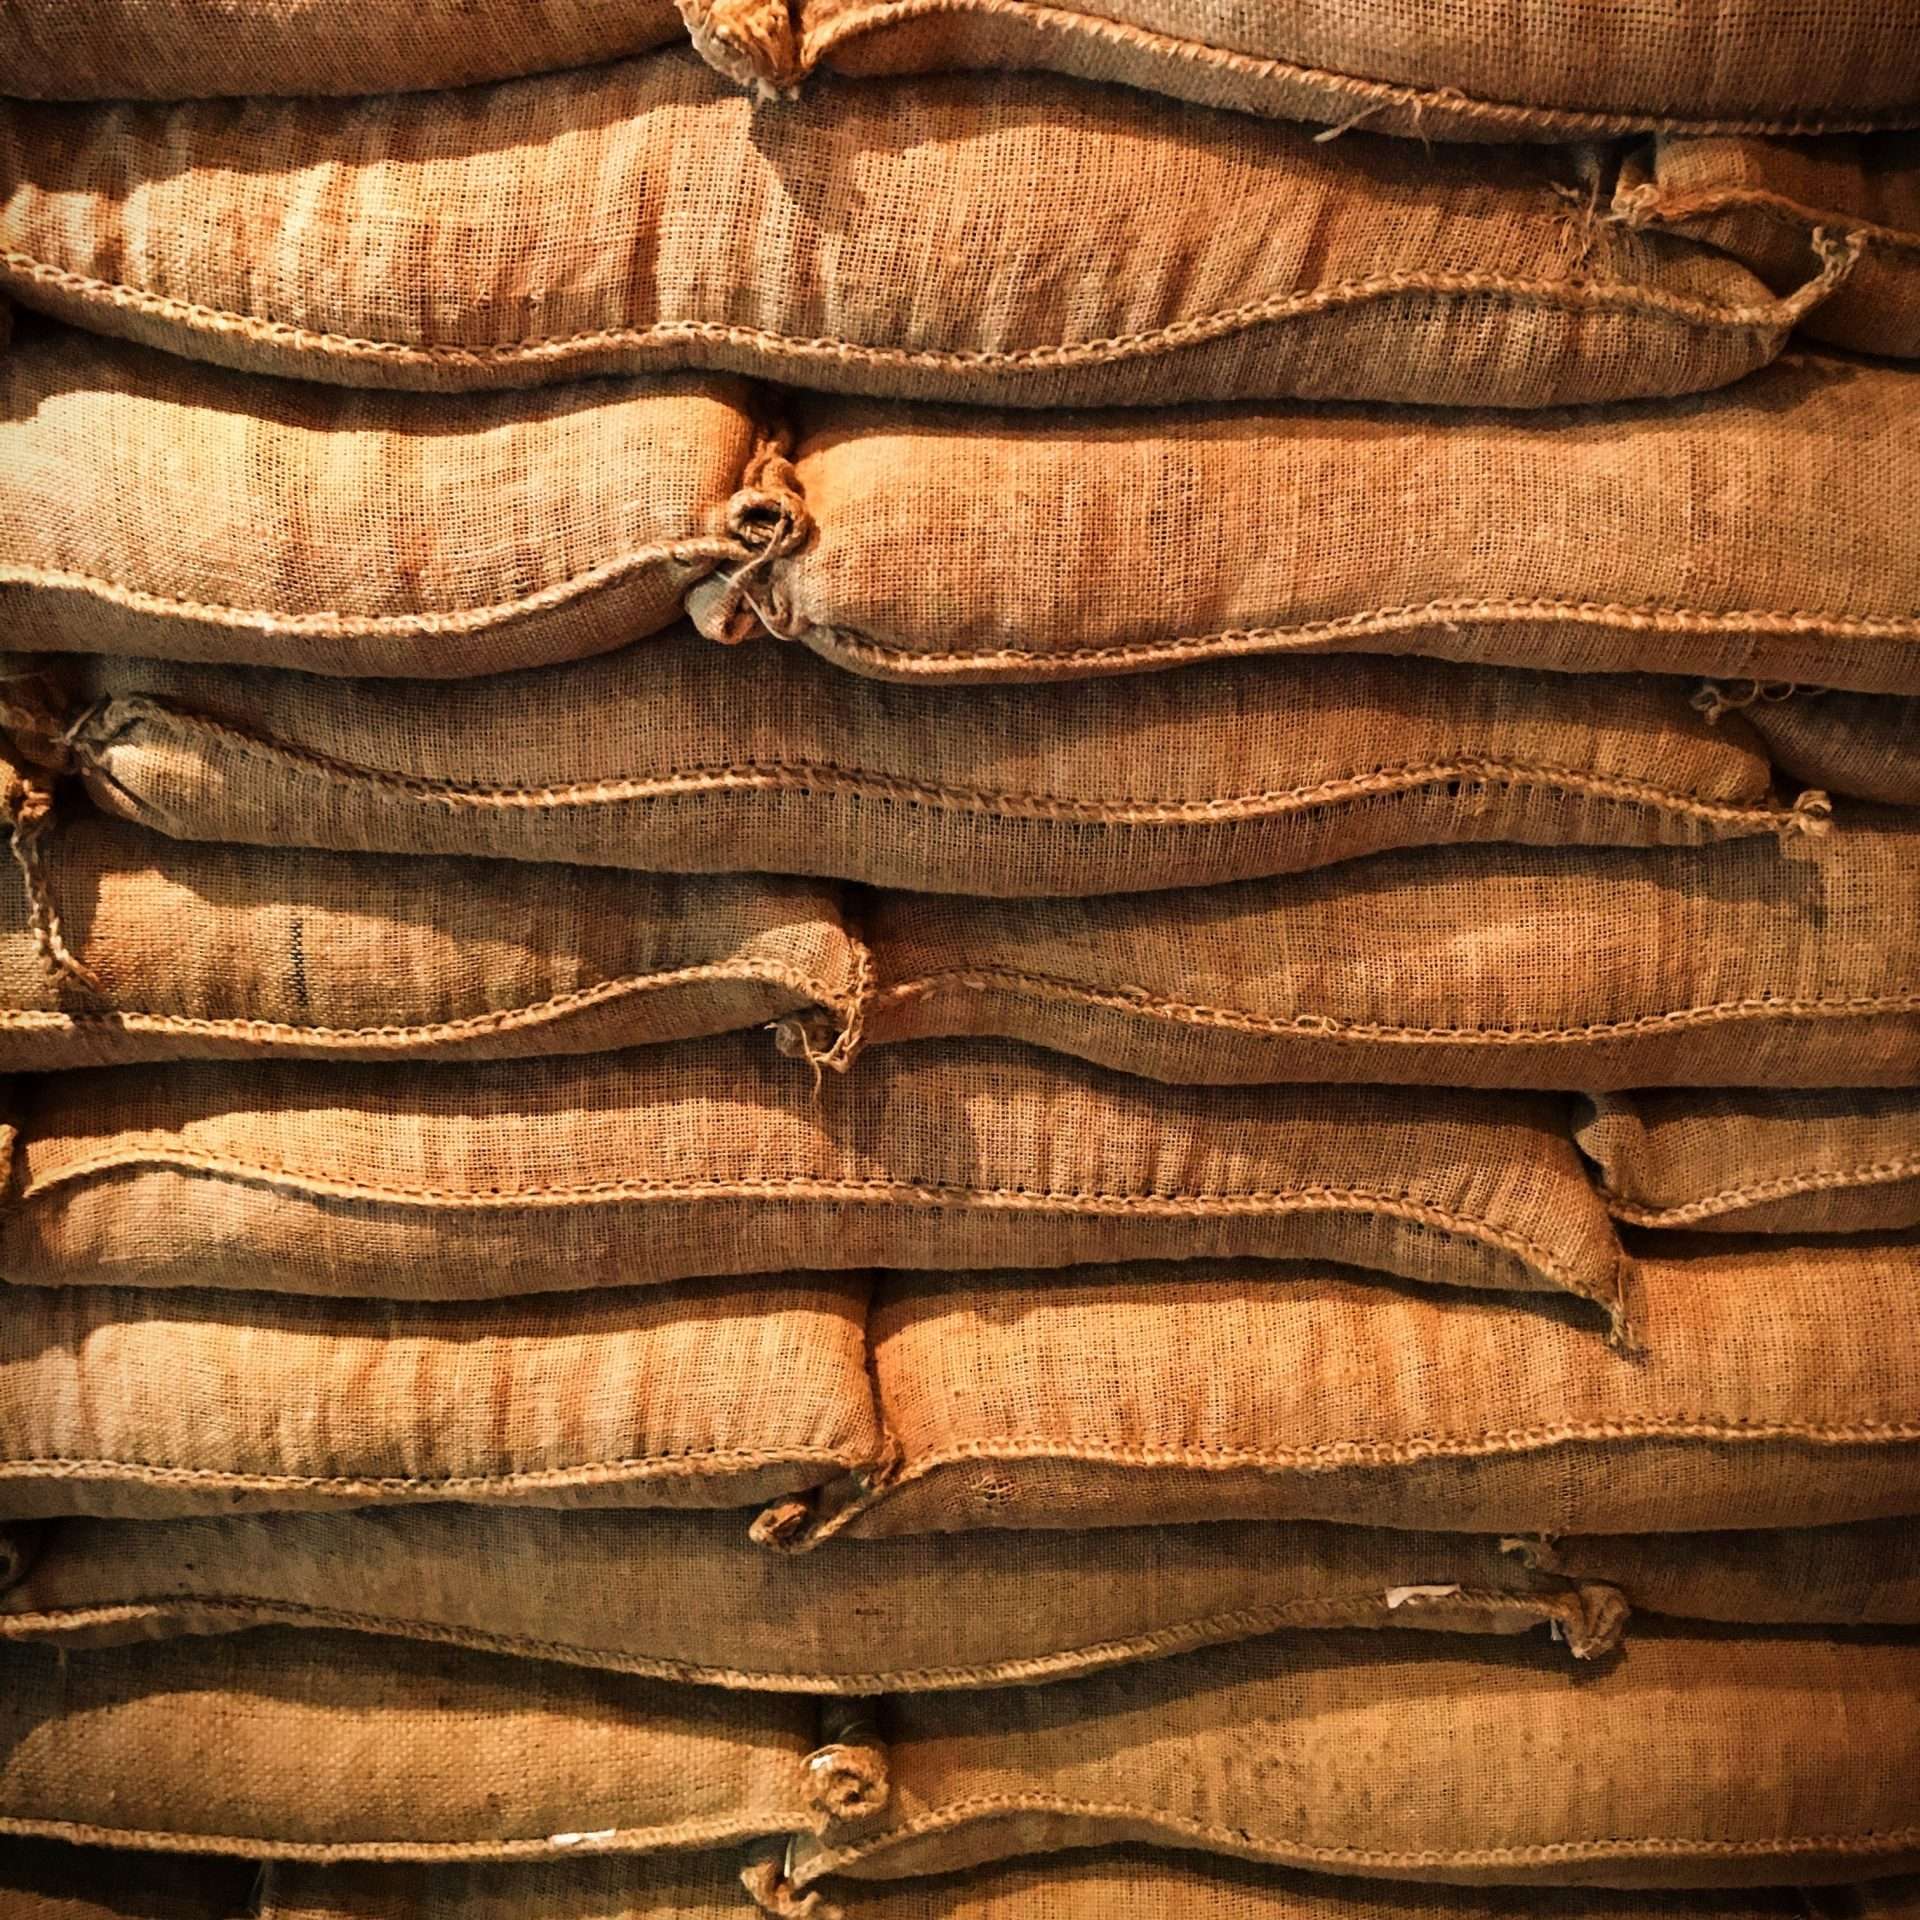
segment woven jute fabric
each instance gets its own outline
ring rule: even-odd
[[[669,374],[538,393],[423,398],[245,378],[126,344],[44,327],[0,357],[0,613],[10,645],[259,661],[318,672],[458,677],[563,660],[625,644],[676,616],[684,588],[713,566],[747,557],[726,518],[760,450],[744,387],[730,379]]]
[[[1587,1537],[1550,1542],[1309,1523],[1239,1523],[869,1540],[813,1555],[769,1556],[730,1512],[559,1512],[446,1505],[333,1513],[289,1512],[162,1521],[72,1518],[38,1527],[38,1557],[0,1597],[0,1638],[86,1647],[276,1625],[345,1628],[711,1685],[852,1694],[1033,1683],[1283,1629],[1352,1626],[1486,1633],[1551,1628],[1575,1658],[1600,1658],[1653,1614],[1754,1624],[1920,1626],[1920,1528],[1905,1520],[1803,1529]]]
[[[1015,414],[797,402],[795,480],[815,533],[746,581],[696,585],[689,604],[707,630],[734,639],[765,629],[803,642],[855,670],[884,677],[953,680],[1084,678],[1250,653],[1390,651],[1563,670],[1699,673],[1913,694],[1920,689],[1920,558],[1898,504],[1915,492],[1920,385],[1900,369],[1797,353],[1728,392],[1674,404],[1532,418],[1487,412],[1401,414],[1385,408],[1206,409],[1052,422]]]
[[[1470,842],[1689,844],[1821,826],[1820,795],[1792,807],[1772,791],[1767,757],[1736,714],[1708,724],[1683,680],[1596,676],[1570,702],[1563,676],[1373,656],[1341,664],[1281,659],[1224,661],[1176,675],[1017,687],[923,687],[852,678],[797,648],[744,656],[686,632],[585,663],[455,684],[362,681],[98,657],[65,663],[14,689],[23,749],[73,767],[100,809],[182,838],[406,853],[443,852],[658,869],[825,874],[878,885],[983,895],[1074,895],[1204,884],[1309,868],[1397,846]]]
[[[1039,67],[1165,91],[1218,106],[1435,138],[1550,138],[1688,121],[1804,130],[1821,125],[1911,124],[1920,117],[1920,13],[1907,1],[1809,13],[1784,0],[1749,0],[1702,15],[1682,8],[1604,19],[1579,4],[1531,5],[1512,0],[1459,15],[1412,0],[1382,6],[1327,0],[1277,9],[1227,0],[1091,0],[1056,7],[1019,0],[684,0],[695,41],[717,65],[768,94],[792,91],[815,66],[884,75],[943,67]]]
[[[495,1064],[369,1068],[302,1062],[103,1069],[16,1080],[10,1176],[0,1208],[0,1269],[16,1284],[222,1287],[405,1300],[475,1298],[794,1269],[985,1267],[1253,1254],[1318,1257],[1439,1283],[1579,1295],[1620,1320],[1627,1265],[1558,1099],[1534,1094],[1327,1087],[1175,1091],[1002,1043],[917,1047],[869,1057],[854,1074],[820,1083],[756,1034],[615,1053]]]
[[[1703,710],[1711,713],[1720,702],[1738,702],[1743,716],[1764,741],[1769,754],[1782,772],[1815,788],[1829,785],[1848,794],[1896,805],[1920,807],[1920,699],[1758,686],[1750,681],[1730,688],[1718,685],[1702,691]]]
[[[1857,807],[1839,812],[1831,838],[1653,850],[1473,848],[1391,853],[1282,879],[1092,901],[984,902],[892,894],[871,897],[862,914],[879,981],[862,1028],[871,1041],[960,1033],[1008,1035],[1129,1071],[1176,1081],[1320,1080],[1557,1086],[1586,1091],[1647,1086],[1913,1086],[1920,1075],[1920,841],[1907,814]]]
[[[818,1704],[799,1697],[670,1686],[639,1678],[360,1636],[266,1632],[62,1656],[56,1648],[0,1649],[0,1832],[133,1847],[285,1858],[503,1859],[560,1855],[585,1841],[629,1852],[717,1845],[823,1825],[805,1759],[821,1742]]]
[[[1898,1877],[1826,1889],[1639,1890],[1448,1887],[1350,1878],[1231,1861],[1195,1853],[1118,1848],[1077,1851],[903,1881],[844,1883],[812,1910],[815,1920],[1096,1920],[1120,1912],[1141,1920],[1801,1920],[1830,1913],[1834,1920],[1914,1920],[1920,1901],[1914,1881]],[[738,1873],[714,1854],[614,1857],[510,1866],[265,1865],[259,1920],[740,1920]],[[752,1869],[751,1887],[778,1906],[778,1854],[765,1851]],[[172,1911],[100,1914],[89,1907],[55,1920],[176,1920]],[[190,1920],[228,1920],[195,1911]]]
[[[1576,1137],[1599,1171],[1615,1218],[1641,1226],[1738,1233],[1828,1233],[1920,1226],[1920,1091],[1844,1092],[1642,1091],[1591,1096],[1584,1101]]]
[[[458,93],[160,106],[0,105],[0,292],[86,326],[228,365],[362,385],[461,388],[698,365],[839,390],[1039,406],[1290,396],[1531,406],[1694,392],[1736,379],[1775,357],[1794,322],[1843,282],[1853,257],[1843,241],[1810,246],[1802,286],[1780,297],[1720,249],[1602,219],[1619,155],[1609,148],[1424,148],[1363,133],[1322,144],[1305,128],[1023,74],[939,76],[896,86],[824,82],[775,114],[682,50]],[[1253,203],[1272,217],[1226,221],[1220,210]]]
[[[10,1072],[197,1057],[310,1056],[327,1059],[475,1058],[551,1054],[700,1037],[805,1012],[842,1027],[852,1020],[870,981],[866,951],[846,924],[838,888],[810,881],[759,876],[701,879],[442,858],[391,860],[267,847],[179,843],[62,805],[45,833],[23,842],[28,872],[8,861],[0,875],[0,1069]]]
[[[0,1326],[0,1513],[157,1515],[262,1508],[446,1501],[725,1507],[754,1504],[871,1462],[881,1449],[865,1369],[866,1282],[825,1276],[530,1298],[481,1306],[367,1304],[181,1290],[163,1295],[127,1289],[19,1290]],[[343,1573],[336,1599],[355,1584]]]
[[[1909,1770],[1920,1758],[1920,1640],[1664,1631],[1643,1634],[1625,1656],[1569,1685],[1562,1655],[1533,1643],[1336,1633],[1275,1639],[1037,1689],[887,1698],[880,1714],[891,1787],[886,1807],[860,1825],[794,1841],[786,1878],[797,1889],[840,1875],[891,1878],[1068,1847],[1141,1840],[1335,1872],[1457,1882],[1708,1886],[1853,1879],[1914,1868],[1920,1849]]]
[[[1810,335],[1847,348],[1911,358],[1920,355],[1920,138],[1910,135],[1795,142],[1744,138],[1664,139],[1627,157],[1617,181],[1612,211],[1631,225],[1688,234],[1725,250],[1770,284],[1791,291],[1805,279],[1799,267],[1814,231],[1847,235],[1859,244],[1860,256],[1845,285],[1804,323]]]
[[[1635,1356],[1594,1341],[1574,1306],[1404,1288],[1309,1264],[1143,1265],[1030,1276],[887,1276],[873,1301],[868,1340],[891,1464],[764,1515],[757,1530],[771,1545],[826,1550],[830,1535],[1291,1518],[1542,1535],[1815,1525],[1920,1513],[1920,1356],[1887,1332],[1905,1323],[1920,1267],[1915,1237],[1729,1241],[1664,1235],[1639,1265]]]
[[[0,10],[0,91],[16,96],[87,100],[250,94],[345,95],[455,86],[612,59],[682,39],[686,30],[672,0],[537,0],[429,0],[422,5],[356,4],[356,0],[248,0],[208,6],[205,0],[93,0],[78,12],[56,0],[9,0]]]

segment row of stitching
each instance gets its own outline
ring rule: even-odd
[[[1601,1198],[1614,1216],[1630,1224],[1652,1227],[1675,1226],[1805,1194],[1900,1183],[1920,1177],[1920,1160],[1903,1159],[1865,1163],[1848,1168],[1796,1174],[1724,1189],[1691,1202],[1665,1207],[1648,1206],[1612,1190],[1601,1189]]]
[[[829,58],[840,43],[925,15],[980,13],[1030,26],[1037,35],[1049,33],[1137,50],[1148,57],[1218,70],[1252,83],[1268,82],[1336,97],[1349,111],[1360,102],[1375,114],[1398,109],[1417,127],[1431,115],[1444,122],[1504,126],[1521,133],[1604,136],[1637,132],[1744,135],[1868,132],[1920,124],[1920,103],[1866,116],[1795,113],[1771,117],[1719,117],[1610,111],[1493,100],[1446,87],[1425,87],[1370,78],[1159,32],[1136,24],[1028,0],[877,0],[877,4],[843,11],[802,37],[803,63],[809,67]]]
[[[1750,1019],[1785,1018],[1859,1018],[1920,1013],[1920,990],[1873,996],[1754,998],[1678,1008],[1574,1027],[1402,1027],[1310,1013],[1279,1017],[1179,1000],[1140,989],[1104,989],[1083,981],[1004,967],[956,967],[885,985],[873,996],[873,1012],[884,1015],[889,1006],[931,997],[955,987],[977,992],[1001,990],[1141,1015],[1177,1024],[1215,1026],[1242,1032],[1353,1043],[1459,1045],[1570,1045]]]
[[[1675,224],[1734,211],[1755,211],[1802,232],[1823,228],[1842,228],[1868,242],[1873,250],[1920,251],[1920,235],[1848,214],[1815,211],[1783,194],[1760,188],[1705,188],[1677,193],[1654,180],[1642,186],[1625,190],[1619,198],[1630,219]]]
[[[1792,294],[1740,305],[1724,305],[1650,286],[1469,271],[1402,270],[1281,294],[1129,335],[1015,350],[915,349],[866,345],[829,336],[803,337],[724,322],[676,321],[600,328],[479,347],[365,339],[188,301],[65,269],[12,247],[0,249],[0,276],[185,326],[342,358],[378,358],[393,364],[487,367],[701,341],[753,350],[777,358],[827,358],[861,365],[946,370],[985,368],[1014,372],[1111,363],[1179,350],[1270,324],[1376,301],[1414,297],[1494,298],[1561,311],[1629,313],[1708,331],[1785,331],[1844,271],[1830,259],[1819,276]]]
[[[513,811],[599,805],[718,792],[823,792],[1006,817],[1120,825],[1170,825],[1263,818],[1460,781],[1542,787],[1716,824],[1778,827],[1799,817],[1787,806],[1712,800],[1630,776],[1602,774],[1553,763],[1532,764],[1479,756],[1378,767],[1300,787],[1189,800],[1083,799],[1052,793],[917,781],[888,771],[809,761],[692,765],[652,775],[610,775],[550,786],[503,786],[405,774],[328,754],[143,696],[112,700],[99,716],[98,730],[116,735],[134,724],[209,736],[238,758],[262,759],[311,771],[339,785],[362,786],[449,808]]]

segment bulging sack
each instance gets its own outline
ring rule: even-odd
[[[1920,1514],[1920,1355],[1906,1338],[1920,1281],[1920,1240],[1912,1235],[1798,1241],[1663,1240],[1639,1261],[1635,1356],[1595,1342],[1566,1303],[1508,1301],[1393,1286],[1322,1266],[1195,1263],[995,1277],[887,1275],[868,1322],[875,1390],[891,1463],[767,1511],[757,1528],[770,1545],[808,1547],[832,1536],[1313,1518],[1372,1525],[1550,1536],[1804,1526]]]
[[[879,983],[862,1019],[866,1041],[994,1033],[1137,1073],[1173,1081],[1341,1080],[1607,1089],[1655,1086],[1912,1086],[1920,1076],[1920,840],[1908,815],[1862,807],[1841,811],[1831,839],[1652,850],[1471,848],[1385,854],[1283,879],[1091,901],[985,902],[892,894],[870,899],[862,919]]]
[[[556,1665],[349,1635],[263,1633],[63,1656],[56,1648],[0,1648],[0,1832],[99,1844],[274,1858],[440,1860],[559,1857],[584,1844],[625,1852],[722,1846],[825,1824],[806,1759],[822,1746],[820,1709],[803,1698],[687,1688]]]
[[[866,1694],[1035,1683],[1275,1631],[1344,1626],[1485,1633],[1549,1628],[1574,1658],[1595,1659],[1616,1648],[1631,1613],[1759,1624],[1920,1625],[1920,1529],[1905,1521],[1816,1528],[1534,1541],[1310,1523],[1235,1523],[872,1540],[811,1556],[768,1556],[732,1513],[496,1511],[464,1503],[349,1512],[219,1515],[171,1521],[71,1518],[38,1529],[37,1558],[0,1595],[0,1639],[88,1647],[267,1626],[338,1627],[702,1684],[801,1692]]]
[[[0,1210],[0,1269],[16,1284],[235,1288],[406,1300],[476,1298],[804,1268],[1021,1266],[1162,1257],[1297,1254],[1472,1287],[1572,1293],[1622,1325],[1627,1262],[1570,1134],[1564,1102],[1535,1095],[1313,1087],[1179,1092],[1006,1045],[918,1047],[865,1059],[856,1073],[820,1083],[754,1034],[665,1048],[492,1065],[360,1069],[307,1062],[111,1069],[16,1080],[10,1176]]]
[[[1490,1884],[1731,1885],[1854,1879],[1912,1869],[1920,1857],[1909,1771],[1920,1762],[1920,1641],[1666,1631],[1643,1634],[1625,1655],[1571,1685],[1557,1653],[1532,1643],[1335,1633],[1210,1651],[1049,1688],[888,1698],[879,1716],[891,1785],[886,1807],[861,1823],[794,1840],[785,1885],[793,1892],[841,1877],[897,1878],[1084,1845],[1147,1842],[1347,1874]]]
[[[248,379],[126,344],[43,328],[0,359],[0,617],[9,646],[261,662],[326,673],[409,674],[449,679],[565,660],[627,644],[676,618],[685,589],[708,569],[752,556],[729,522],[761,502],[754,485],[772,452],[739,381],[671,373],[530,394],[420,398]]]
[[[700,880],[456,859],[388,860],[278,848],[179,843],[63,807],[36,829],[17,810],[27,794],[17,786],[15,842],[26,858],[0,876],[0,1070],[19,1072],[155,1060],[284,1056],[369,1060],[516,1057],[694,1038],[804,1013],[846,1027],[870,985],[867,953],[844,920],[839,890],[818,882],[757,876]]]
[[[1827,1233],[1920,1227],[1920,1094],[1910,1090],[1835,1093],[1673,1090],[1593,1095],[1584,1100],[1575,1136],[1604,1181],[1608,1205],[1617,1219],[1645,1227],[1736,1233]]]
[[[1538,419],[1491,412],[1421,414],[1342,408],[1172,410],[1059,423],[1017,415],[814,402],[797,405],[794,480],[815,531],[750,577],[697,584],[689,606],[706,631],[731,639],[770,630],[865,674],[939,681],[1077,679],[1249,654],[1383,651],[1569,671],[1688,673],[1910,694],[1920,692],[1920,556],[1899,505],[1920,487],[1920,383],[1903,369],[1797,354],[1727,392],[1680,403]]]
[[[1623,164],[1614,195],[1614,216],[1642,229],[1684,233],[1722,249],[1771,285],[1792,290],[1805,278],[1797,267],[1814,232],[1845,236],[1860,250],[1854,268],[1832,299],[1804,316],[1804,330],[1818,340],[1870,353],[1920,358],[1920,136],[1905,134],[1861,139],[1775,140],[1735,137],[1662,139],[1630,154]]]
[[[1892,805],[1920,807],[1920,698],[1901,698],[1759,685],[1750,681],[1733,689],[1717,686],[1702,689],[1703,712],[1733,701],[1783,773],[1812,787],[1829,786],[1843,793]]]
[[[1796,292],[1780,297],[1719,249],[1599,218],[1620,157],[1615,148],[1422,148],[1361,133],[1327,144],[1303,128],[1026,74],[941,76],[887,88],[823,81],[801,101],[769,112],[686,50],[451,94],[87,107],[0,103],[0,291],[59,317],[222,365],[360,385],[452,389],[697,366],[830,389],[1027,407],[1290,396],[1530,407],[1694,392],[1741,378],[1777,355],[1794,323],[1846,278],[1852,253],[1823,237]],[[1220,210],[1248,204],[1267,217],[1223,221]]]
[[[0,1319],[0,1513],[22,1517],[92,1513],[135,1516],[438,1501],[744,1507],[871,1463],[880,1444],[863,1361],[867,1281],[826,1276],[530,1298],[485,1306],[364,1304],[183,1290],[162,1294],[126,1289],[14,1290]]]
[[[363,682],[99,657],[58,664],[14,688],[20,748],[76,773],[97,807],[174,837],[402,853],[457,853],[659,870],[799,873],[977,896],[1078,895],[1214,883],[1310,868],[1392,847],[1472,841],[1665,844],[1821,829],[1826,796],[1776,797],[1766,757],[1735,714],[1709,725],[1675,679],[1596,677],[1569,703],[1560,676],[1399,659],[1225,661],[1175,676],[1069,685],[934,688],[852,679],[796,648],[745,659],[686,633],[578,665],[457,684]]]

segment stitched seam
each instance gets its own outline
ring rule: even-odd
[[[664,973],[630,976],[513,1009],[423,1025],[352,1028],[311,1027],[250,1018],[203,1018],[130,1009],[72,1014],[50,1010],[0,1009],[0,1033],[12,1028],[48,1031],[122,1030],[138,1023],[142,1030],[289,1041],[327,1047],[394,1042],[408,1045],[447,1041],[547,1024],[605,1003],[685,985],[732,979],[783,986],[833,1010],[844,1010],[853,999],[848,990],[830,986],[781,963],[741,960],[700,964]]]
[[[329,609],[304,613],[194,600],[144,589],[79,570],[0,562],[0,584],[45,591],[79,591],[138,613],[283,634],[354,637],[463,633],[550,610],[598,590],[620,584],[624,576],[660,564],[686,569],[717,566],[742,557],[738,542],[719,537],[658,544],[617,555],[515,600],[465,608],[392,615],[352,615]]]
[[[1630,313],[1704,330],[1783,332],[1825,291],[1835,270],[1830,266],[1793,295],[1727,308],[1652,287],[1470,272],[1395,272],[1279,295],[1130,335],[1019,350],[953,350],[876,347],[828,336],[802,337],[720,322],[662,321],[643,326],[610,327],[473,348],[365,339],[182,300],[58,267],[18,249],[0,248],[0,272],[36,285],[207,331],[347,358],[381,358],[392,364],[489,366],[694,340],[744,347],[790,358],[825,358],[872,366],[1043,372],[1060,367],[1107,364],[1180,350],[1277,322],[1395,297],[1489,297],[1561,310]]]
[[[1889,995],[1780,1000],[1761,998],[1694,1006],[1569,1028],[1487,1028],[1395,1027],[1314,1013],[1279,1017],[1174,1000],[1139,989],[1099,989],[1082,982],[1007,968],[949,968],[883,987],[875,997],[875,1011],[885,1012],[887,1004],[931,997],[954,986],[977,992],[1008,990],[1181,1024],[1212,1026],[1278,1037],[1306,1037],[1373,1044],[1498,1045],[1572,1044],[1759,1018],[1855,1018],[1920,1012],[1920,990]]]
[[[24,1186],[18,1197],[24,1203],[96,1175],[154,1166],[290,1185],[310,1194],[383,1203],[480,1210],[559,1207],[594,1202],[687,1202],[762,1196],[885,1205],[896,1201],[923,1207],[1154,1218],[1254,1217],[1301,1212],[1367,1212],[1400,1219],[1479,1241],[1517,1257],[1572,1292],[1599,1298],[1548,1246],[1481,1216],[1463,1214],[1420,1201],[1404,1190],[1306,1185],[1293,1189],[1147,1194],[930,1185],[895,1180],[796,1176],[719,1180],[629,1178],[564,1186],[505,1189],[400,1188],[156,1143],[84,1159]]]
[[[1759,803],[1717,802],[1631,776],[1594,773],[1560,764],[1511,762],[1484,756],[1394,764],[1305,786],[1191,800],[1083,799],[1034,791],[916,781],[890,772],[809,761],[697,764],[656,775],[612,775],[554,785],[513,787],[406,774],[353,761],[137,696],[111,701],[93,731],[106,738],[138,725],[204,733],[241,758],[276,760],[312,770],[341,785],[362,785],[457,809],[523,811],[673,797],[715,791],[823,791],[1016,818],[1063,819],[1103,824],[1154,825],[1237,819],[1282,814],[1462,779],[1547,787],[1714,823],[1776,826],[1794,819],[1791,809]]]
[[[1635,1202],[1612,1190],[1601,1189],[1601,1197],[1614,1216],[1631,1224],[1654,1227],[1678,1225],[1804,1194],[1900,1183],[1920,1176],[1920,1161],[1902,1159],[1861,1164],[1847,1169],[1783,1176],[1757,1183],[1725,1189],[1688,1203],[1667,1207],[1654,1207]]]
[[[636,1478],[693,1477],[716,1471],[749,1470],[773,1466],[833,1465],[853,1472],[869,1458],[861,1449],[799,1446],[787,1449],[687,1449],[677,1453],[626,1457],[562,1467],[493,1474],[450,1474],[442,1476],[309,1475],[250,1472],[123,1459],[46,1455],[0,1461],[0,1481],[38,1478],[67,1479],[99,1476],[150,1485],[177,1484],[271,1491],[295,1488],[437,1494],[621,1482]]]
[[[1402,107],[1417,123],[1427,111],[1557,133],[1685,132],[1695,134],[1777,134],[1866,131],[1912,124],[1920,110],[1904,107],[1885,109],[1879,117],[1840,119],[1817,113],[1776,118],[1699,118],[1653,113],[1609,112],[1489,100],[1447,87],[1429,88],[1373,79],[1246,52],[1026,0],[1016,6],[990,0],[893,0],[893,4],[852,11],[802,38],[803,61],[809,67],[827,57],[841,41],[927,14],[978,12],[1031,23],[1042,31],[1136,48],[1149,54],[1230,72],[1241,78],[1292,83],[1320,92],[1374,103],[1373,110]]]
[[[1838,212],[1822,215],[1786,195],[1762,188],[1702,188],[1683,193],[1668,189],[1656,181],[1623,195],[1632,218],[1663,224],[1678,223],[1732,211],[1754,211],[1772,218],[1776,223],[1803,231],[1838,226],[1877,249],[1920,253],[1920,235]]]

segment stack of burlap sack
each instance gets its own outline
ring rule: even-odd
[[[1920,138],[1920,4],[1297,0],[0,0],[0,720],[13,875],[0,900],[0,1914],[42,1920],[867,1920],[1890,1920],[1919,1912],[1920,1668]]]

